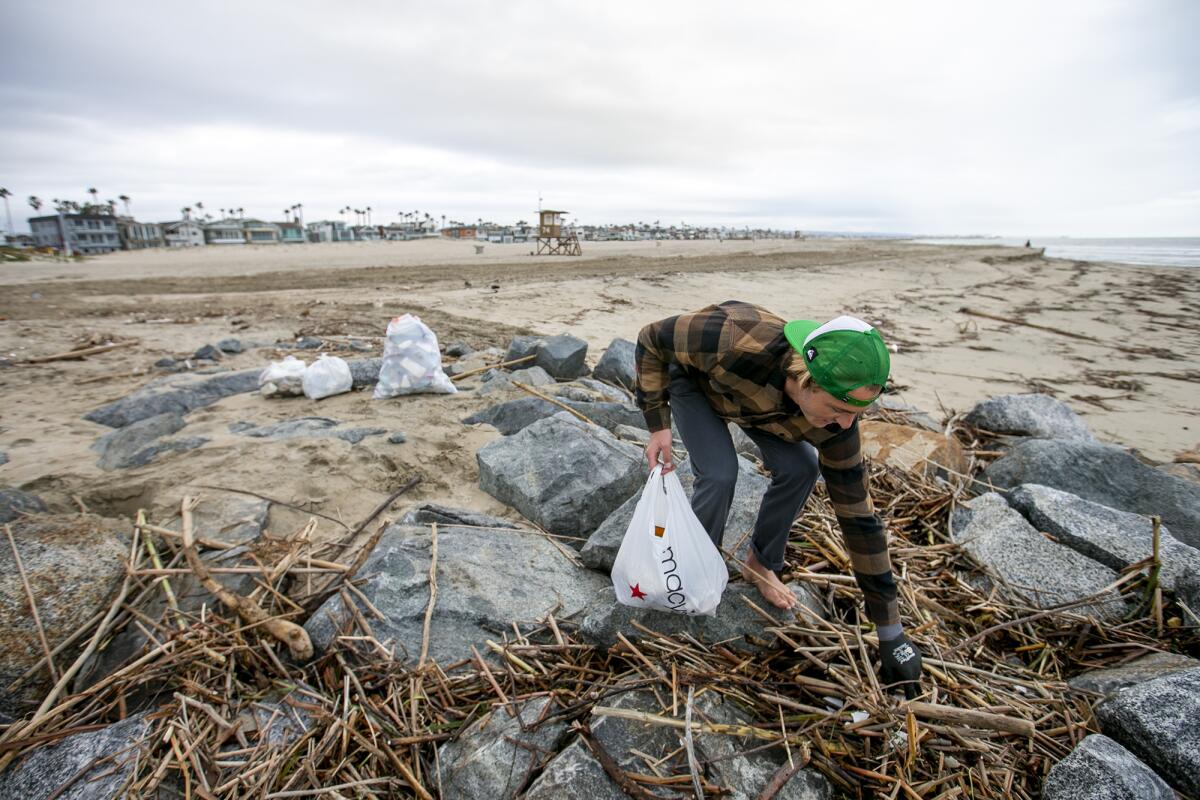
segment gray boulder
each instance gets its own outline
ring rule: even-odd
[[[635,343],[621,338],[614,338],[599,360],[593,372],[593,376],[597,379],[631,390],[635,387]]]
[[[735,451],[737,454],[746,458],[752,458],[762,461],[762,455],[759,447],[741,427],[733,423],[728,423],[728,428]]]
[[[1008,502],[1019,511],[1040,531],[1051,534],[1057,541],[1116,570],[1151,556],[1153,552],[1153,525],[1148,517],[1111,508],[1056,489],[1035,484],[1023,484],[1009,493]],[[1200,551],[1175,539],[1165,525],[1160,532],[1161,581],[1166,590],[1176,592],[1179,579],[1186,574],[1200,574]]]
[[[9,524],[36,602],[48,645],[53,648],[75,633],[80,623],[96,613],[107,609],[125,574],[125,559],[128,547],[124,527],[114,521],[89,515],[39,515],[14,519]],[[8,545],[0,547],[0,631],[4,632],[0,658],[0,712],[21,713],[21,702],[41,700],[43,686],[28,681],[19,695],[10,696],[3,689],[41,659],[43,652],[21,579]],[[38,674],[38,681],[46,677],[45,671]]]
[[[193,353],[192,358],[196,360],[203,360],[220,361],[223,357],[221,349],[211,344],[206,344]]]
[[[759,473],[753,464],[739,457],[738,462],[738,474],[733,501],[727,520],[721,548],[744,560],[762,499],[769,485],[769,479]],[[634,494],[608,516],[583,545],[580,555],[585,564],[597,570],[610,571],[641,495]],[[684,459],[675,470],[685,491],[690,500],[695,478],[689,460]]]
[[[0,773],[0,797],[34,800],[54,796],[60,800],[94,800],[117,797],[139,758],[139,747],[145,741],[151,725],[145,713],[139,713],[101,729],[72,735],[52,744],[44,744],[34,749],[21,761]],[[62,791],[57,791],[70,781],[70,786]]]
[[[270,502],[259,498],[229,493],[219,492],[212,495],[206,495],[192,512],[193,530],[196,537],[233,544],[244,544],[257,540],[265,528],[269,514]],[[180,527],[177,521],[175,527]]]
[[[540,366],[534,366],[524,369],[520,369],[510,373],[496,371],[495,375],[487,379],[479,390],[477,394],[488,395],[503,391],[520,391],[513,383],[518,382],[528,386],[536,387],[547,386],[555,384],[555,379]]]
[[[221,352],[229,354],[238,354],[244,352],[244,347],[241,341],[236,338],[226,338],[217,342],[217,347]]]
[[[1200,668],[1165,676],[1124,690],[1096,707],[1095,712],[1103,732],[1130,750],[1175,788],[1191,796],[1200,795],[1200,710]]]
[[[536,355],[539,347],[544,340],[540,337],[527,335],[518,335],[512,339],[503,359],[506,362],[528,357],[532,355]]]
[[[1090,670],[1067,680],[1070,687],[1076,690],[1093,692],[1108,696],[1113,695],[1124,689],[1167,675],[1200,667],[1200,661],[1181,654],[1162,652],[1154,652],[1118,666]]]
[[[157,440],[180,430],[186,425],[183,414],[176,412],[166,412],[117,429],[100,437],[90,448],[99,453],[98,465],[105,471],[144,465],[150,461],[156,453]]]
[[[301,684],[285,692],[272,690],[267,697],[253,703],[250,712],[259,741],[269,747],[282,748],[288,747],[316,725],[316,721],[307,706],[311,706],[311,698],[306,696],[305,690],[316,692]]]
[[[568,536],[587,536],[615,509],[640,488],[644,480],[640,449],[618,439],[604,429],[576,419],[565,412],[536,422],[511,436],[491,441],[474,454],[479,466],[479,487],[502,503],[509,505],[553,534]]]
[[[506,436],[516,433],[534,422],[563,412],[562,408],[546,400],[536,397],[524,397],[488,407],[463,419],[464,424],[489,424]],[[563,398],[563,404],[579,412],[598,425],[610,430],[621,424],[645,427],[644,416],[634,407],[618,403],[596,402],[580,402]]]
[[[11,487],[0,487],[0,523],[8,522],[28,514],[37,514],[44,513],[48,510],[40,497]]]
[[[1147,515],[1159,514],[1177,539],[1193,547],[1200,547],[1200,485],[1174,477],[1142,463],[1131,454],[1117,447],[1091,442],[1030,439],[1019,442],[1004,455],[988,466],[980,479],[1002,489],[1033,483],[1052,487],[1113,508]]]
[[[296,339],[293,346],[299,349],[319,349],[324,343],[322,339],[316,337],[306,336],[301,336]]]
[[[445,353],[447,356],[456,358],[468,355],[475,350],[465,343],[459,342],[455,342],[446,346]]]
[[[516,525],[498,517],[468,510],[449,507],[433,503],[423,503],[407,511],[396,523],[400,525],[428,525],[434,522],[440,526],[450,525],[515,529]]]
[[[499,705],[439,750],[441,797],[445,800],[475,800],[480,797],[489,800],[510,800],[518,795],[530,779],[558,749],[567,732],[567,723],[563,720],[542,722],[557,710],[550,697],[543,696],[530,699],[516,706]]]
[[[360,389],[377,384],[382,362],[382,358],[366,358],[362,359],[346,360],[351,372],[353,389]]]
[[[487,654],[486,639],[496,640],[514,624],[532,624],[552,611],[558,618],[568,618],[582,611],[605,581],[604,577],[575,566],[544,535],[528,532],[438,525],[438,593],[430,630],[429,655],[443,665],[471,656],[472,644]],[[391,525],[358,574],[366,579],[360,590],[386,619],[380,620],[364,609],[379,642],[395,644],[398,659],[415,663],[421,647],[424,617],[429,598],[431,528]],[[321,606],[304,625],[318,650],[326,649],[351,616],[338,595]]]
[[[781,625],[812,619],[801,612],[779,609],[765,601],[757,589],[743,582],[729,584],[714,616],[689,615],[623,605],[614,601],[613,588],[609,586],[594,598],[590,609],[580,623],[580,636],[588,642],[607,648],[618,642],[617,634],[622,633],[634,641],[643,635],[632,626],[633,622],[659,633],[671,636],[684,633],[702,642],[720,642],[744,652],[756,652],[771,644],[776,638],[762,629],[767,623],[747,601],[751,601]],[[795,583],[788,584],[804,606],[816,616],[826,617],[821,601],[805,584]]]
[[[555,416],[535,422],[515,434],[490,442],[477,452],[481,489],[553,533],[577,537],[587,536],[617,507],[641,487],[645,478],[639,449],[617,439],[604,429],[581,421],[563,412]]]
[[[537,355],[532,364],[541,367],[558,380],[571,380],[587,373],[586,363],[587,343],[573,336],[564,334],[550,337],[517,336],[511,342],[504,360],[509,361],[526,357],[530,355]]]
[[[878,416],[880,410],[886,410],[903,417],[907,425],[939,433],[943,433],[943,428],[932,415],[914,405],[903,402],[893,395],[884,393],[866,412],[866,416]]]
[[[963,419],[967,424],[997,433],[1053,439],[1093,441],[1094,437],[1083,422],[1070,407],[1048,395],[1042,394],[1015,394],[992,397],[976,405]]]
[[[1093,734],[1084,738],[1072,753],[1053,767],[1044,781],[1042,800],[1174,800],[1175,795],[1164,781],[1127,749],[1103,734]]]
[[[231,430],[240,435],[277,441],[301,438],[338,438],[353,444],[357,444],[367,437],[386,434],[388,429],[375,427],[365,428],[338,428],[343,423],[334,419],[319,417],[299,417],[259,426],[247,427],[247,423],[235,423]]]
[[[1115,571],[1065,546],[1047,540],[997,493],[986,493],[957,508],[952,521],[952,537],[978,562],[1000,577],[1016,593],[1036,608],[1047,608],[1082,599],[1100,591],[1118,578]],[[1093,614],[1104,620],[1116,620],[1125,612],[1125,605],[1114,590],[1105,597],[1075,612]]]
[[[86,414],[83,419],[114,428],[120,428],[145,419],[165,413],[185,414],[194,409],[207,406],[231,395],[255,391],[260,370],[234,371],[210,376],[188,375],[172,376],[154,381],[132,394],[105,405]]]

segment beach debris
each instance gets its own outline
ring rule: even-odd
[[[244,350],[243,342],[236,338],[227,338],[217,341],[217,348],[222,352],[228,354],[241,354]]]
[[[1033,607],[1046,610],[1064,604],[1078,604],[1086,613],[1108,621],[1118,620],[1127,610],[1113,585],[1119,577],[1115,571],[1063,545],[1054,543],[1043,536],[996,492],[989,492],[962,504],[956,510],[952,519],[952,537],[972,557],[992,571]]]
[[[625,404],[602,402],[580,402],[567,399],[554,401],[543,396],[517,399],[491,406],[468,416],[461,421],[465,424],[489,424],[506,436],[517,433],[537,421],[564,412],[564,407],[609,430],[621,424],[645,428],[645,418],[635,406]]]
[[[85,420],[114,428],[119,428],[156,415],[172,411],[185,414],[198,408],[210,405],[228,396],[255,391],[258,387],[259,369],[233,372],[224,372],[210,376],[188,374],[173,376],[164,376],[149,383],[132,394],[100,407],[83,416]]]
[[[991,397],[979,403],[966,414],[964,422],[969,425],[995,433],[1050,439],[1064,439],[1086,441],[1095,441],[1094,437],[1085,424],[1069,406],[1048,395],[1035,393],[1002,395]]]
[[[119,797],[123,786],[128,782],[140,757],[144,738],[151,726],[145,711],[99,729],[73,734],[34,750],[24,761],[0,774],[0,796],[12,798],[58,798],[62,800],[88,800],[92,798]]]
[[[1027,439],[1016,443],[1004,455],[987,466],[980,478],[982,482],[1005,490],[1023,484],[1038,484],[1051,487],[1112,508],[1145,515],[1159,515],[1175,538],[1193,547],[1200,547],[1200,485],[1167,474],[1143,463],[1134,455],[1119,447],[1095,442],[1059,440]]]
[[[1200,660],[1176,653],[1160,652],[1152,652],[1128,662],[1109,667],[1085,671],[1069,679],[1068,683],[1071,688],[1080,691],[1087,691],[1111,697],[1124,689],[1167,675],[1183,671],[1200,668]]]
[[[1084,738],[1071,754],[1053,767],[1046,779],[1042,795],[1043,800],[1089,800],[1101,798],[1126,798],[1130,800],[1174,800],[1175,794],[1164,781],[1132,753],[1112,739],[1102,734],[1090,734]]]
[[[735,559],[744,560],[762,499],[770,483],[769,478],[761,474],[755,465],[744,458],[739,457],[734,496],[727,518],[721,549],[734,555]],[[609,514],[589,537],[580,552],[581,559],[587,566],[607,573],[611,569],[637,504],[638,495],[633,495]],[[675,472],[690,499],[695,479],[690,460],[678,461]]]
[[[101,344],[85,344],[69,351],[43,356],[32,357],[24,359],[23,363],[30,364],[40,364],[66,360],[79,360],[91,355],[95,355],[117,349],[137,345],[141,341],[137,339],[131,339],[122,341],[109,342]]]
[[[1008,492],[1008,503],[1022,513],[1039,531],[1050,534],[1057,541],[1116,570],[1123,570],[1131,564],[1154,557],[1155,553],[1153,520],[1146,516],[1118,510],[1080,498],[1073,494],[1037,484],[1023,484]],[[1177,540],[1165,525],[1160,525],[1158,554],[1161,562],[1160,578],[1164,589],[1175,592],[1179,580],[1186,574],[1200,574],[1200,551]]]
[[[568,334],[562,334],[550,337],[516,336],[510,344],[504,360],[509,361],[527,357],[531,355],[536,356],[534,364],[543,368],[557,380],[568,381],[587,374],[586,360],[587,350],[587,343],[583,340]]]
[[[1191,796],[1200,795],[1200,727],[1195,723],[1200,717],[1200,667],[1160,677],[1126,689],[1097,705],[1095,712],[1103,733],[1130,750],[1175,788]]]
[[[307,416],[283,420],[279,422],[256,426],[252,423],[244,422],[230,424],[230,432],[243,436],[278,441],[302,438],[337,438],[352,444],[357,444],[367,437],[387,434],[387,429],[382,427],[340,428],[342,421],[325,417]]]
[[[960,443],[942,433],[872,419],[860,421],[859,428],[863,454],[875,461],[885,463],[909,473],[919,473],[931,476],[966,475],[969,467],[968,459]]]
[[[343,590],[331,597],[309,619],[305,626],[318,650],[327,651],[361,615],[379,646],[399,663],[414,667],[422,649],[427,649],[428,657],[445,666],[472,657],[472,646],[488,653],[501,631],[533,623],[551,612],[565,620],[581,612],[607,581],[602,575],[578,568],[556,544],[539,531],[434,525],[428,526],[389,525],[359,570],[364,579],[353,591]],[[434,562],[433,541],[438,547],[436,578],[438,594],[427,626],[425,621],[430,603],[430,572]]]
[[[442,369],[440,352],[435,334],[414,315],[406,314],[391,320],[387,329],[383,359],[374,393],[374,399],[383,399],[415,393],[440,393],[452,394],[458,391]]]
[[[593,378],[627,389],[632,390],[635,384],[635,343],[622,338],[614,338],[610,343],[600,358],[593,372]]]
[[[534,422],[513,435],[503,437],[485,445],[476,454],[480,472],[480,488],[552,533],[585,538],[617,507],[642,486],[645,474],[640,449],[616,439],[606,429],[578,420],[563,411],[554,416]]]
[[[11,487],[0,486],[0,524],[28,515],[47,513],[47,508],[42,499],[36,495]]]
[[[316,361],[305,369],[302,379],[303,394],[310,399],[315,400],[348,392],[353,388],[353,377],[347,362],[340,357],[322,353]]]
[[[303,380],[307,367],[304,361],[288,354],[281,361],[272,361],[258,376],[258,388],[263,397],[270,398],[291,397],[303,395]]]
[[[493,800],[511,800],[519,795],[531,778],[560,747],[569,727],[564,719],[548,720],[551,715],[560,710],[549,696],[541,696],[508,706],[496,708],[472,724],[452,741],[443,744],[439,750],[440,784],[444,800],[473,800],[478,797]]]

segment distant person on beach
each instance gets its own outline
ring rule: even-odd
[[[695,478],[692,509],[719,548],[738,476],[737,458],[727,424],[736,423],[758,446],[772,479],[761,503],[742,577],[757,587],[767,601],[786,610],[799,601],[780,578],[789,530],[822,473],[850,557],[855,578],[864,595],[867,615],[877,627],[884,680],[901,684],[909,697],[915,696],[922,663],[921,654],[903,633],[883,523],[872,506],[857,417],[880,396],[890,371],[889,351],[878,333],[864,321],[844,315],[826,323],[785,320],[760,307],[735,300],[650,323],[640,330],[636,347],[636,400],[652,433],[644,452],[650,469],[661,460],[666,471],[672,470],[672,418],[688,453]]]

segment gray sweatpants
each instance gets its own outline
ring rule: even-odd
[[[720,547],[738,476],[737,457],[726,422],[720,419],[691,377],[676,365],[670,365],[669,401],[674,424],[688,452],[695,478],[691,503],[693,510],[716,545]],[[777,571],[783,568],[786,543],[791,525],[812,491],[819,473],[817,451],[807,442],[788,442],[772,434],[753,428],[742,428],[761,449],[764,464],[771,474],[771,483],[763,498],[754,527],[751,548],[761,566]]]

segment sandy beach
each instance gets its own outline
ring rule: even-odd
[[[367,514],[407,473],[425,479],[409,500],[463,505],[497,514],[514,514],[479,490],[474,452],[498,433],[461,425],[461,418],[502,398],[478,396],[470,379],[458,395],[414,397],[378,402],[359,392],[317,402],[301,399],[272,401],[247,393],[190,413],[186,433],[210,440],[196,451],[166,455],[144,467],[105,472],[88,447],[109,429],[81,419],[87,411],[132,392],[160,373],[151,366],[164,357],[185,358],[201,346],[233,335],[247,350],[222,361],[224,369],[260,368],[287,351],[298,335],[322,336],[333,346],[367,342],[377,356],[388,318],[408,311],[420,315],[446,344],[504,347],[517,332],[570,333],[589,341],[592,364],[615,336],[630,339],[650,320],[732,298],[763,304],[785,317],[824,318],[847,312],[874,322],[894,347],[893,371],[898,397],[944,419],[993,394],[1047,390],[1076,410],[1100,439],[1135,448],[1146,458],[1164,462],[1200,443],[1200,406],[1192,393],[1200,360],[1200,292],[1190,271],[1048,260],[1023,249],[931,246],[877,240],[588,243],[583,258],[530,258],[528,245],[487,245],[479,256],[471,243],[440,241],[123,252],[79,262],[7,263],[0,274],[0,353],[11,363],[0,372],[2,483],[38,493],[63,511],[83,504],[101,513],[132,514],[139,506],[167,508],[199,484],[242,487],[351,521]],[[393,445],[376,436],[353,446],[336,439],[265,442],[232,434],[229,425],[317,415],[402,431],[408,442]],[[85,339],[138,339],[138,344],[77,361],[22,365],[24,359],[63,351]],[[271,527],[301,524],[304,516],[276,506]],[[1009,322],[962,312],[965,307]],[[343,349],[346,358],[370,355]]]

